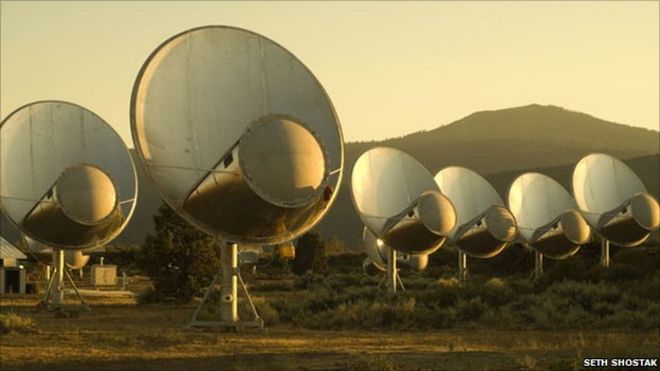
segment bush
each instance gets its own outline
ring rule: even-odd
[[[154,217],[155,225],[155,235],[148,235],[144,245],[138,256],[138,265],[151,279],[156,293],[148,293],[145,299],[160,301],[167,300],[172,300],[178,303],[186,303],[191,301],[194,296],[200,294],[201,290],[209,285],[220,266],[220,248],[214,239],[190,225],[165,204]]]
[[[588,327],[597,328],[656,329],[660,324],[660,302],[656,291],[660,285],[660,275],[642,280],[616,282],[602,281],[596,282],[565,280],[554,282],[535,283],[527,278],[492,278],[476,277],[461,286],[454,278],[437,279],[415,275],[416,284],[392,297],[378,287],[378,277],[370,277],[360,273],[332,273],[326,276],[310,274],[297,278],[295,290],[277,293],[267,301],[278,314],[280,322],[311,329],[433,329],[480,326],[511,329],[576,329]]]
[[[39,331],[36,324],[31,318],[27,317],[22,317],[14,313],[8,313],[6,314],[0,314],[0,334],[5,334],[13,332],[25,334],[28,333],[35,333]]]
[[[279,321],[279,313],[265,298],[257,296],[252,296],[252,299],[257,312],[264,322],[269,325],[273,324],[277,324]],[[240,303],[239,308],[239,317],[242,319],[251,319],[253,316],[246,299],[244,302]]]
[[[317,273],[327,273],[328,268],[325,253],[325,243],[317,232],[309,232],[302,235],[298,240],[296,248],[296,256],[291,265],[292,272],[297,275],[302,275],[310,271]]]

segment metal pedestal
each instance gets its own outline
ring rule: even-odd
[[[53,251],[52,264],[54,269],[48,281],[48,286],[46,290],[44,299],[40,303],[36,304],[38,308],[44,308],[50,310],[62,310],[64,303],[65,279],[69,281],[77,297],[80,302],[80,306],[85,310],[89,310],[89,306],[80,293],[71,276],[65,268],[64,250],[60,249],[54,249]]]
[[[610,243],[609,241],[605,239],[601,239],[601,265],[607,269],[610,265]]]
[[[535,251],[535,264],[534,275],[534,279],[540,279],[543,274],[543,254],[537,251]]]
[[[388,293],[396,294],[397,290],[397,285],[398,277],[396,255],[396,251],[388,246],[387,249],[387,268],[386,285]]]
[[[237,329],[245,327],[253,327],[264,328],[264,323],[256,309],[238,268],[238,244],[228,244],[221,249],[221,267],[208,288],[202,301],[196,309],[188,326],[189,327],[216,327],[233,329]],[[220,305],[220,321],[202,321],[197,319],[202,308],[208,299],[219,278],[222,279],[220,287],[221,296]],[[248,301],[254,316],[253,320],[240,320],[238,314],[238,282],[240,284],[245,296]]]
[[[458,250],[458,265],[459,271],[458,269],[459,277],[459,283],[463,283],[467,282],[468,278],[468,269],[467,258],[468,258],[466,253],[460,250]]]

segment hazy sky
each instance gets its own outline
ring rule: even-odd
[[[90,2],[1,2],[0,28],[0,111],[2,118],[21,105],[39,99],[57,99],[75,102],[96,112],[114,126],[131,146],[128,111],[134,78],[148,54],[165,39],[184,30],[201,25],[224,24],[250,29],[277,41],[301,59],[315,73],[328,92],[337,110],[347,141],[388,138],[443,125],[477,111],[539,103],[557,105],[614,121],[658,130],[659,120],[659,2],[512,2],[508,3],[474,2],[312,2],[300,3],[276,2]]]

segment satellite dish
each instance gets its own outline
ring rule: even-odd
[[[387,251],[389,248],[371,232],[365,227],[363,230],[363,249],[367,256],[365,263],[371,263],[380,271],[385,271],[387,266]],[[420,272],[424,270],[428,265],[428,255],[417,255],[401,253],[397,253],[397,263],[402,264],[412,270]]]
[[[58,101],[40,101],[23,106],[11,113],[0,125],[0,190],[0,203],[6,218],[28,237],[42,244],[59,249],[80,250],[104,244],[115,238],[127,224],[135,207],[137,194],[137,181],[134,166],[128,151],[122,140],[108,124],[92,112],[75,104]]]
[[[55,256],[58,250],[40,243],[22,234],[23,245],[32,255],[39,257],[42,263],[47,259],[51,260],[55,262]],[[85,252],[80,250],[64,250],[64,264],[68,269],[77,270],[81,269],[89,263],[90,256],[85,254]]]
[[[487,258],[497,255],[514,239],[517,229],[515,219],[506,208],[502,200],[490,183],[474,171],[462,167],[452,166],[441,170],[434,178],[439,188],[451,201],[456,210],[457,221],[449,236],[450,242],[468,255],[481,258]]]
[[[441,247],[456,221],[456,217],[453,205],[439,190],[428,171],[416,160],[403,152],[391,148],[377,147],[367,151],[358,158],[352,170],[351,191],[353,203],[365,227],[365,247],[369,252],[370,259],[379,264],[378,254],[386,254],[387,276],[386,285],[390,293],[395,293],[400,281],[398,277],[396,252],[418,255],[428,255]],[[383,250],[366,247],[373,244],[373,238],[369,237],[370,233],[385,246]]]
[[[82,268],[89,263],[90,257],[89,255],[85,255],[82,251],[65,251],[65,265],[70,269],[78,270]]]
[[[387,251],[388,247],[371,232],[365,227],[363,230],[363,249],[366,254],[368,259],[372,263],[380,270],[385,271],[387,263]]]
[[[428,255],[406,255],[404,259],[407,261],[406,264],[409,268],[415,271],[420,272],[426,269],[428,265],[429,259]]]
[[[526,244],[545,256],[555,259],[563,259],[571,256],[577,252],[581,246],[591,240],[591,232],[589,226],[577,210],[577,206],[571,195],[555,180],[545,175],[538,173],[525,173],[514,180],[509,189],[508,201],[509,207],[518,224],[519,234]]]
[[[353,203],[364,225],[385,244],[398,251],[411,254],[430,254],[442,245],[455,222],[454,208],[449,200],[441,194],[429,172],[417,161],[403,152],[389,148],[380,147],[369,150],[360,156],[353,167],[351,187]]]
[[[660,212],[657,200],[648,193],[643,183],[629,167],[619,160],[606,154],[590,154],[581,159],[577,164],[573,172],[572,182],[575,199],[589,225],[606,240],[625,246],[634,246],[638,245],[647,239],[651,231],[657,230],[660,219]]]
[[[114,239],[128,223],[136,204],[137,190],[137,177],[131,157],[123,141],[109,125],[93,112],[75,104],[59,101],[39,101],[20,107],[5,118],[0,128],[0,206],[7,219],[19,229],[26,240],[52,248],[53,263],[55,270],[42,305],[49,306],[52,292],[52,305],[61,309],[64,293],[63,286],[66,275],[75,290],[75,284],[65,268],[66,260],[74,267],[85,265],[87,261],[79,251],[102,245]],[[80,300],[86,308],[88,306],[76,290]]]
[[[237,244],[274,245],[293,240],[317,224],[334,201],[341,181],[343,161],[343,141],[338,119],[328,96],[312,72],[292,54],[274,41],[250,31],[226,26],[206,26],[185,31],[165,41],[147,58],[136,79],[131,98],[131,127],[136,150],[148,176],[166,203],[191,224],[211,235],[230,243],[222,252],[222,275],[225,282],[222,287],[221,322],[211,324],[196,320],[203,300],[190,325],[238,327],[237,300]],[[241,326],[264,326],[253,305],[254,322],[240,322]]]
[[[380,283],[379,287],[389,279],[396,281],[391,284],[398,284],[403,290],[405,288],[401,279],[399,276],[397,268],[399,265],[413,271],[420,272],[426,269],[428,265],[428,255],[416,255],[397,252],[386,245],[369,230],[365,227],[363,230],[363,249],[367,256],[363,262],[363,269],[366,274],[372,276],[385,272],[389,275]],[[394,264],[389,260],[395,255]]]
[[[131,102],[131,125],[136,149],[148,175],[164,200],[186,220],[207,233],[235,243],[276,244],[294,239],[318,223],[334,200],[341,178],[343,159],[343,143],[339,122],[329,98],[318,80],[295,56],[273,41],[250,31],[226,26],[207,26],[186,31],[166,40],[149,56],[136,79]]]

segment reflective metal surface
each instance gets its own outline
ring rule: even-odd
[[[183,32],[164,42],[149,56],[135,82],[131,106],[131,124],[135,145],[146,170],[164,200],[192,224],[212,235],[238,243],[277,243],[294,239],[317,223],[333,202],[340,181],[343,162],[343,145],[339,123],[329,98],[316,78],[295,56],[271,40],[250,31],[224,26],[208,26]]]
[[[538,173],[525,173],[514,180],[509,189],[508,202],[509,208],[517,220],[520,235],[528,245],[548,257],[556,259],[563,259],[576,253],[582,244],[588,243],[591,238],[590,228],[578,212],[576,203],[568,192],[555,180],[545,175]]]
[[[56,101],[42,101],[29,104],[18,109],[5,118],[0,127],[0,205],[7,218],[29,237],[49,246],[66,249],[84,249],[104,244],[116,237],[126,225],[135,207],[137,194],[137,180],[132,160],[124,143],[114,130],[98,116],[82,107],[71,103]]]
[[[403,257],[401,262],[403,266],[406,266],[415,271],[420,272],[426,269],[428,265],[429,257],[428,255],[407,255]]]
[[[437,173],[434,179],[442,193],[448,197],[456,209],[457,221],[456,225],[449,235],[450,241],[469,255],[482,258],[489,258],[499,253],[512,241],[516,234],[517,228],[515,219],[506,208],[502,200],[490,183],[474,171],[462,167],[452,166],[444,169]]]
[[[363,230],[363,249],[366,254],[371,261],[372,262],[383,270],[386,265],[386,252],[383,250],[387,248],[382,241],[379,241],[376,236],[365,227]]]
[[[367,256],[367,257],[363,263],[363,268],[367,274],[375,273],[372,268],[382,272],[386,270],[387,264],[387,251],[388,247],[381,241],[377,239],[375,235],[365,227],[363,230],[363,249]],[[418,272],[423,271],[428,265],[428,255],[411,254],[407,254],[399,252],[397,255],[397,263],[400,266],[405,267]]]
[[[648,194],[643,183],[629,167],[619,160],[611,156],[603,154],[591,154],[581,159],[576,165],[573,174],[572,182],[575,199],[588,223],[602,236],[608,240],[626,246],[636,246],[648,238],[649,232],[657,229],[659,220],[658,201]]]
[[[381,147],[372,149],[362,154],[355,163],[352,173],[351,192],[354,205],[364,225],[387,245],[398,251],[417,254],[427,254],[433,252],[442,245],[447,234],[454,226],[456,217],[453,206],[445,196],[440,193],[430,174],[421,164],[408,155],[395,149]]]
[[[21,239],[21,243],[24,249],[29,251],[31,254],[35,255],[43,261],[48,261],[50,265],[53,260],[53,253],[54,249],[51,247],[38,242],[22,234]],[[66,250],[64,253],[65,264],[68,269],[81,269],[89,262],[90,256],[85,254],[83,250]]]

